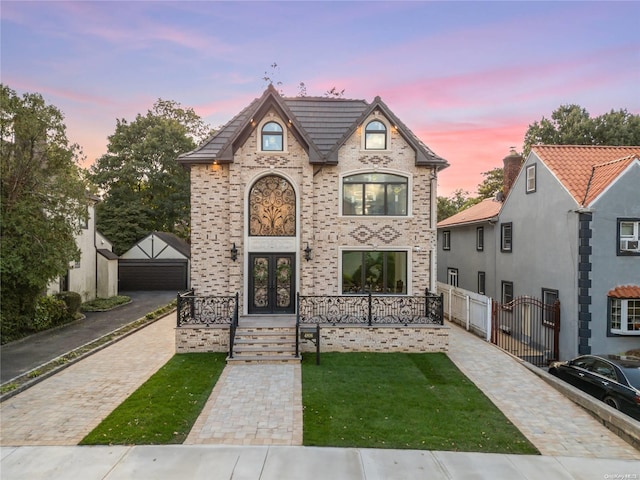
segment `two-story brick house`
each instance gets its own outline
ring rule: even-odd
[[[260,98],[254,100],[200,147],[179,157],[178,161],[191,171],[191,283],[197,295],[226,295],[240,292],[241,314],[295,314],[295,295],[337,295],[373,292],[410,295],[428,288],[435,290],[436,273],[436,185],[438,172],[449,164],[434,153],[402,123],[378,96],[372,101],[317,97],[283,97],[270,85]]]

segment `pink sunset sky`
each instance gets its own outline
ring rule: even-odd
[[[378,94],[394,113],[437,154],[448,160],[451,166],[440,173],[438,195],[449,196],[458,188],[474,194],[484,172],[501,165],[511,146],[521,151],[526,128],[563,104],[579,104],[594,116],[621,108],[640,114],[640,39],[637,28],[640,17],[640,2],[266,2],[76,1],[18,2],[3,0],[1,11],[1,82],[19,93],[36,92],[64,112],[69,140],[84,148],[86,168],[107,151],[108,136],[114,133],[117,117],[132,121],[138,113],[145,114],[158,98],[176,101],[193,110],[214,128],[225,123],[266,89],[265,72],[273,77],[287,96],[297,96],[299,83],[304,81],[308,95],[322,95],[333,87],[345,91],[344,97],[371,100]],[[273,72],[269,66],[275,62],[279,67]]]

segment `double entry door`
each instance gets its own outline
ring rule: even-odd
[[[249,253],[249,297],[248,314],[291,314],[295,313],[295,253]]]

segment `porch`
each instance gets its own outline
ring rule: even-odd
[[[448,352],[448,327],[443,325],[443,297],[425,291],[425,295],[371,295],[309,296],[296,295],[296,315],[239,315],[238,296],[199,296],[192,290],[178,295],[176,353],[201,352],[228,352],[228,362],[256,363],[299,362],[302,353],[316,351],[315,339],[301,337],[301,327],[319,326],[320,352]]]

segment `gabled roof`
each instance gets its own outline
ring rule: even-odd
[[[640,158],[640,146],[581,146],[541,145],[532,147],[532,150],[566,189],[580,206],[588,206],[613,183],[616,178],[635,160]]]
[[[438,228],[450,226],[455,226],[472,224],[490,221],[491,220],[497,220],[497,217],[503,204],[492,198],[482,200],[482,201],[441,221],[437,225]]]
[[[154,235],[162,240],[177,251],[186,257],[190,259],[190,245],[183,239],[172,233],[166,232],[160,232],[156,231],[150,235]]]
[[[310,163],[327,164],[336,164],[338,160],[338,150],[368,115],[377,110],[395,126],[400,134],[415,151],[417,165],[433,165],[440,169],[448,167],[448,162],[434,153],[409,130],[389,109],[378,96],[370,105],[364,100],[318,97],[281,97],[273,86],[269,85],[261,97],[254,100],[212,137],[193,151],[178,156],[178,162],[187,165],[202,163],[231,163],[235,152],[253,132],[261,118],[271,109],[275,109],[285,122],[289,122],[290,131],[307,151]]]

